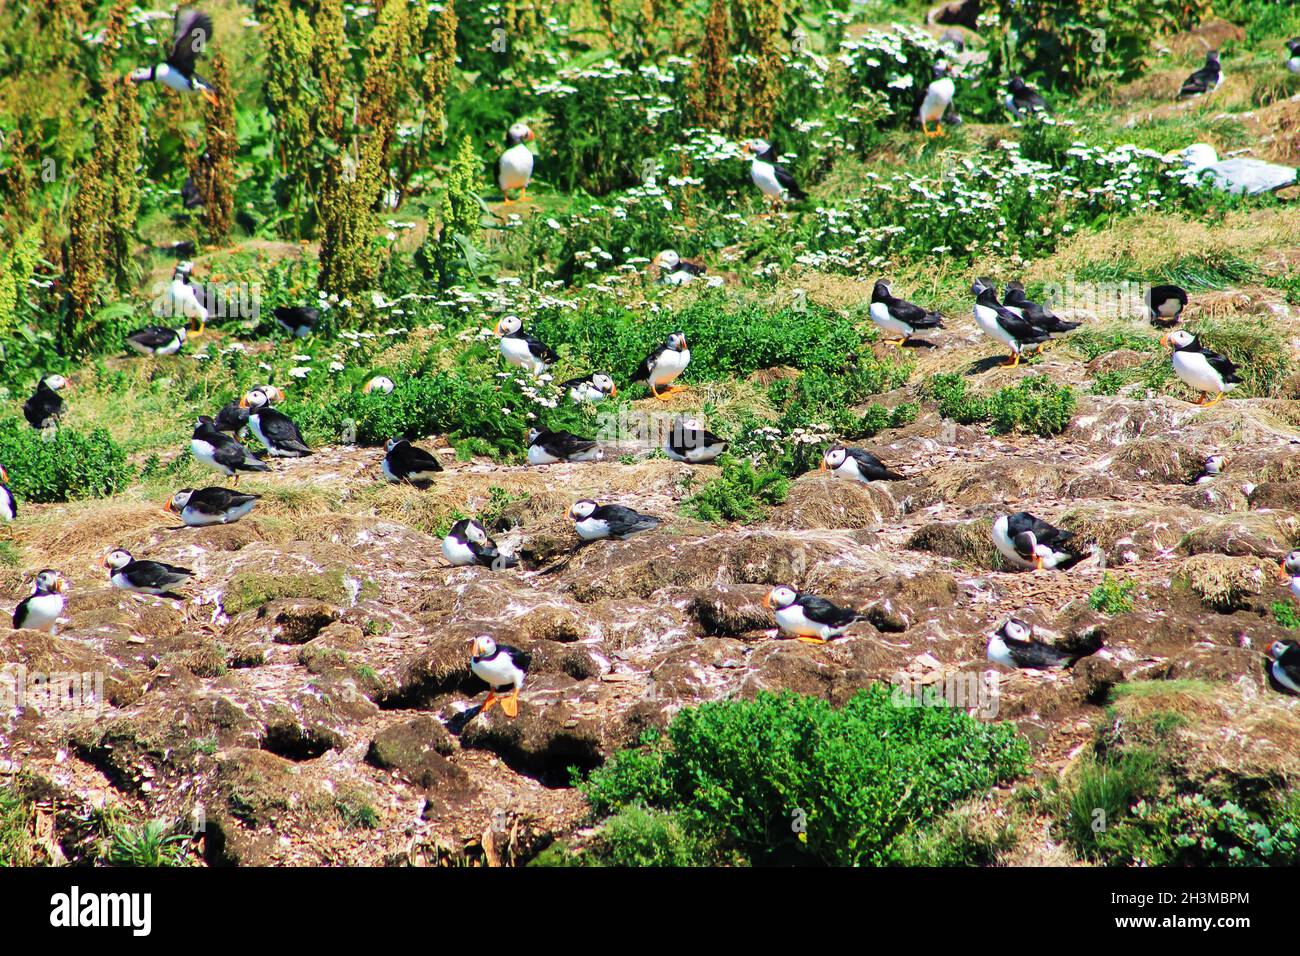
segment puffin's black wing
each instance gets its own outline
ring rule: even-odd
[[[574,378],[559,383],[558,387],[563,393],[573,388],[584,385],[591,384],[592,376],[588,375]]]
[[[858,619],[858,615],[856,611],[838,606],[826,599],[819,596],[804,593],[797,598],[797,603],[803,610],[805,617],[816,623],[823,624],[833,627],[843,627]]]
[[[915,329],[936,328],[942,328],[942,317],[940,313],[928,311],[918,305],[899,298],[891,297],[886,301],[886,306],[889,312],[893,317]]]
[[[773,164],[774,172],[777,181],[787,192],[794,200],[801,200],[806,198],[806,193],[803,192],[790,172],[781,166]]]
[[[518,566],[518,559],[511,555],[502,555],[492,539],[488,539],[486,544],[481,545],[471,541],[466,542],[469,549],[474,556],[477,563],[482,566],[493,568],[512,568]]]
[[[395,458],[399,469],[407,474],[432,471],[442,471],[443,467],[437,458],[426,450],[419,448],[408,442],[395,447],[390,454]]]
[[[891,470],[876,456],[862,449],[850,448],[846,452],[857,464],[860,472],[866,477],[873,480],[904,480],[904,476]]]
[[[167,63],[188,78],[192,76],[197,58],[213,40],[213,26],[210,16],[193,8],[183,8],[177,13],[172,42],[167,58]]]
[[[1073,655],[1050,645],[1033,640],[1021,641],[1004,635],[1003,639],[1013,660],[1020,667],[1030,669],[1047,669],[1071,663],[1077,658]]]
[[[135,586],[161,589],[165,589],[182,583],[195,574],[191,569],[154,561],[132,561],[119,571]]]
[[[218,431],[233,433],[237,432],[248,424],[249,409],[243,406],[237,401],[231,401],[220,409],[214,421]]]
[[[310,454],[310,449],[306,444],[297,425],[287,416],[272,409],[262,409],[258,414],[260,428],[263,435],[278,447]]]
[[[686,260],[681,260],[675,271],[688,273],[693,276],[697,276],[704,275],[707,271],[707,267],[702,264]]]
[[[517,667],[526,673],[531,664],[532,657],[530,653],[513,646],[502,644],[497,644],[498,653],[506,653]]]
[[[14,629],[19,629],[23,628],[26,620],[29,603],[35,595],[31,595],[19,602],[15,609],[12,620]]]
[[[1219,75],[1220,71],[1218,67],[1206,65],[1191,74],[1185,81],[1180,90],[1179,95],[1184,96],[1202,94],[1208,91]]]
[[[314,329],[320,318],[319,310],[313,307],[305,306],[278,306],[273,310],[273,314],[277,321],[295,333],[300,328]]]
[[[1032,532],[1038,543],[1053,547],[1063,544],[1075,536],[1074,532],[1059,529],[1027,512],[1017,512],[1008,517],[1008,535],[1013,539],[1018,535],[1027,531]]]
[[[35,392],[24,404],[24,416],[32,427],[39,429],[45,427],[49,420],[61,416],[63,409],[63,399],[42,379],[38,384]]]
[[[162,326],[153,325],[141,329],[128,335],[127,339],[149,349],[158,349],[169,345],[177,337],[175,331]]]
[[[648,381],[652,370],[667,347],[666,344],[662,344],[649,353],[641,363],[632,377],[630,381]]]
[[[1232,361],[1225,356],[1214,352],[1202,349],[1202,353],[1208,363],[1221,377],[1225,384],[1240,383],[1241,379],[1237,374],[1238,368]]]
[[[629,508],[619,505],[603,505],[596,508],[592,515],[593,518],[606,524],[612,536],[621,537],[635,532],[653,529],[661,523],[657,517],[641,514]]]
[[[553,349],[543,343],[532,335],[525,335],[521,333],[520,335],[527,344],[529,352],[536,358],[546,362],[549,364],[558,361],[559,356]]]
[[[540,435],[535,443],[540,445],[547,451],[556,456],[565,458],[592,450],[598,443],[594,440],[586,439],[566,431],[544,432]]]
[[[1274,661],[1296,684],[1300,685],[1300,645],[1293,643]]]
[[[242,506],[259,500],[261,496],[257,494],[243,493],[217,486],[211,486],[193,492],[186,506],[207,514],[221,514],[233,508]]]
[[[213,459],[219,464],[232,470],[270,471],[270,466],[239,442],[218,433],[216,437],[208,438],[214,447]]]
[[[1001,304],[992,306],[996,312],[997,323],[1009,334],[1019,342],[1034,342],[1041,341],[1047,338],[1047,334],[1034,326],[1026,319],[1012,312]]]
[[[1061,333],[1071,331],[1080,327],[1082,323],[1065,321],[1056,316],[1052,310],[1028,299],[1021,293],[1013,302],[1010,295],[1003,301],[1010,305],[1021,308],[1024,319],[1036,328],[1044,332],[1053,333]]]

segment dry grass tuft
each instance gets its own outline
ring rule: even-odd
[[[1253,557],[1236,558],[1210,554],[1205,554],[1192,557],[1183,562],[1174,577],[1175,586],[1188,588],[1202,603],[1216,611],[1227,613],[1250,606],[1252,600],[1264,592],[1273,569],[1272,563]]]

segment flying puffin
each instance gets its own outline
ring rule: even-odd
[[[774,611],[777,623],[782,631],[805,643],[822,644],[841,635],[861,617],[855,610],[840,607],[821,597],[812,594],[800,593],[789,587],[779,586],[772,589],[763,599],[764,606]]]
[[[217,486],[212,486],[199,489],[185,488],[179,490],[164,504],[164,509],[179,516],[185,525],[193,527],[233,523],[249,514],[261,496],[253,493],[243,493]]]
[[[901,345],[919,331],[944,328],[941,313],[928,311],[910,302],[894,297],[886,280],[880,279],[874,285],[869,313],[873,322],[884,331],[900,337],[896,339],[886,339],[890,344]]]
[[[537,375],[544,373],[550,365],[558,360],[557,353],[534,337],[524,332],[522,322],[517,316],[507,315],[500,319],[493,330],[501,338],[500,345],[501,353],[509,363]]]
[[[37,574],[32,594],[18,604],[13,615],[13,628],[18,629],[31,629],[54,633],[55,625],[65,606],[66,581],[58,571],[51,569],[44,569]]]
[[[652,530],[660,525],[660,518],[642,514],[621,505],[598,505],[594,500],[584,499],[574,503],[569,512],[569,517],[574,520],[577,533],[585,542],[608,538],[624,540],[633,535]]]
[[[1286,62],[1287,69],[1291,72],[1296,74],[1300,74],[1300,38],[1294,38],[1289,40],[1285,43],[1288,53],[1288,58]]]
[[[185,584],[195,573],[189,569],[151,560],[135,560],[126,549],[115,549],[103,559],[104,566],[110,569],[110,582],[117,588],[132,592],[166,597],[173,588]]]
[[[304,338],[313,333],[320,321],[320,313],[317,308],[309,306],[277,306],[273,311],[273,316],[277,324],[295,338]]]
[[[578,462],[600,460],[603,456],[603,451],[597,447],[597,442],[577,436],[567,431],[552,431],[533,428],[528,433],[529,444],[527,454],[527,462],[532,465],[544,465],[563,461]]]
[[[1187,482],[1188,484],[1197,485],[1208,483],[1221,474],[1227,465],[1227,460],[1223,455],[1213,454],[1207,457],[1200,472]]]
[[[452,565],[459,566],[478,565],[495,569],[511,568],[518,565],[518,559],[512,555],[502,553],[480,522],[472,518],[466,518],[455,523],[442,541],[442,553]]]
[[[179,352],[186,340],[187,331],[184,327],[173,329],[158,325],[150,325],[128,335],[125,341],[128,347],[139,354],[152,356],[165,355],[173,355]]]
[[[660,281],[670,285],[682,285],[687,284],[694,278],[705,274],[707,270],[705,266],[701,264],[682,259],[675,250],[669,249],[659,253],[652,262],[659,269]]]
[[[779,164],[776,149],[764,140],[755,137],[742,145],[742,151],[747,155],[752,154],[751,171],[751,179],[760,190],[766,201],[774,206],[785,199],[802,200],[807,196],[798,185],[791,173]]]
[[[612,378],[604,374],[596,373],[585,376],[569,379],[558,386],[561,392],[566,392],[571,401],[579,404],[590,403],[596,403],[617,395],[617,390]]]
[[[1241,384],[1235,364],[1226,357],[1204,349],[1195,335],[1185,330],[1177,330],[1163,336],[1160,343],[1164,346],[1172,345],[1174,350],[1171,357],[1173,369],[1180,380],[1204,394],[1195,404],[1207,407],[1219,402],[1225,393]],[[1214,394],[1213,398],[1206,401],[1208,394]]]
[[[1277,641],[1272,643],[1269,649],[1268,656],[1272,662],[1270,672],[1273,679],[1281,686],[1294,694],[1300,695],[1300,646],[1294,641]]]
[[[205,51],[214,36],[211,18],[207,14],[191,8],[182,8],[176,13],[171,45],[165,62],[136,70],[127,77],[128,81],[139,83],[157,81],[181,92],[199,92],[211,103],[217,103],[215,92],[194,70],[198,56]]]
[[[10,522],[16,519],[18,511],[15,497],[7,485],[9,477],[4,465],[0,465],[0,520]]]
[[[1016,280],[1007,283],[1003,301],[1004,308],[1020,316],[1036,329],[1049,334],[1061,334],[1079,328],[1082,323],[1065,321],[1056,316],[1051,309],[1028,299],[1022,284]]]
[[[1214,91],[1222,81],[1222,75],[1219,53],[1213,50],[1207,53],[1204,66],[1191,74],[1184,82],[1178,94],[1179,98],[1202,95]]]
[[[249,411],[249,427],[271,456],[299,458],[311,455],[312,451],[306,444],[296,423],[286,415],[270,407],[268,396],[256,388],[245,395],[241,402]]]
[[[374,377],[367,381],[362,390],[363,394],[369,394],[373,392],[378,392],[382,394],[391,394],[396,386],[392,380],[385,376],[380,375]]]
[[[1144,297],[1153,324],[1166,326],[1176,324],[1188,301],[1188,293],[1182,288],[1172,285],[1161,285],[1150,288]]]
[[[503,712],[510,718],[518,717],[518,695],[524,683],[531,660],[529,653],[508,645],[498,645],[491,636],[481,635],[474,640],[472,647],[471,671],[490,686],[488,696],[479,713],[487,713],[495,703],[500,702]],[[498,697],[498,693],[507,689],[513,689],[509,696]]]
[[[193,262],[186,260],[177,264],[168,291],[168,296],[172,315],[197,321],[198,326],[195,335],[202,334],[207,321],[211,316],[211,297],[207,288],[192,281]]]
[[[995,287],[978,279],[972,288],[977,298],[974,307],[974,317],[977,325],[985,334],[1008,347],[1011,351],[1010,359],[1003,365],[1010,367],[1018,366],[1023,348],[1045,342],[1051,337],[1045,332],[1036,328],[1025,319],[998,303]]]
[[[652,351],[641,363],[632,377],[632,382],[643,381],[648,384],[655,399],[665,400],[665,396],[674,392],[684,390],[686,386],[675,386],[671,384],[683,373],[690,361],[690,353],[684,332],[677,331],[669,335],[664,344]],[[664,391],[658,391],[662,386],[670,386]]]
[[[386,455],[381,466],[381,471],[387,480],[394,483],[407,482],[418,488],[425,489],[433,484],[436,474],[443,471],[443,467],[435,456],[411,443],[407,438],[391,438],[386,445]]]
[[[526,201],[526,189],[531,179],[534,165],[534,156],[525,144],[536,139],[533,132],[525,123],[515,123],[509,127],[506,137],[506,149],[498,159],[498,183],[502,191],[505,204],[511,203],[509,192],[516,189],[520,190],[519,201]]]
[[[943,136],[945,132],[942,121],[953,101],[955,94],[955,84],[951,74],[951,67],[944,61],[940,60],[933,65],[934,80],[928,86],[919,107],[918,114],[923,134],[928,137]],[[928,122],[936,127],[933,131],[927,129]]]
[[[1017,119],[1039,112],[1047,112],[1047,104],[1043,97],[1037,92],[1026,84],[1020,76],[1013,76],[1009,83],[1009,92],[1005,99],[1005,106]]]
[[[270,465],[254,454],[235,439],[218,431],[212,418],[200,415],[191,439],[191,451],[196,459],[232,478],[237,485],[241,471],[268,472],[272,470]]]
[[[665,454],[672,460],[694,464],[701,464],[714,461],[727,447],[727,442],[706,429],[697,420],[679,417],[674,422],[664,446]]]
[[[1043,670],[1071,667],[1080,659],[1096,651],[1099,647],[1082,654],[1071,652],[1034,639],[1032,625],[1011,617],[990,636],[986,652],[989,661],[1009,668]]]
[[[238,437],[247,429],[250,409],[238,399],[233,399],[220,409],[214,419],[216,430]],[[264,394],[270,402],[276,403],[284,401],[285,395],[281,388],[268,384],[255,387]]]
[[[1075,550],[1068,542],[1075,537],[1075,533],[1057,528],[1027,512],[1018,512],[1013,514],[997,516],[993,524],[992,535],[995,547],[1012,566],[1021,569],[1052,569],[1067,570],[1083,559],[1084,555]]]
[[[824,471],[829,470],[833,476],[857,481],[863,483],[880,480],[892,481],[897,480],[907,480],[904,476],[890,469],[876,456],[864,450],[837,445],[829,448],[824,454],[819,470]]]
[[[32,427],[41,430],[57,424],[64,409],[64,402],[57,392],[67,386],[67,381],[62,375],[51,375],[43,378],[38,382],[35,392],[28,398],[23,407],[24,416]]]
[[[1288,583],[1291,593],[1300,600],[1300,549],[1286,555],[1279,568],[1279,573],[1282,580]]]

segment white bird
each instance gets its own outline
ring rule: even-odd
[[[195,335],[201,334],[210,315],[206,302],[206,295],[201,286],[195,286],[190,279],[195,264],[190,261],[183,261],[176,266],[172,280],[168,288],[167,297],[171,316],[181,316],[199,322]]]
[[[501,155],[498,162],[498,183],[503,193],[504,201],[510,203],[509,191],[516,189],[520,190],[520,201],[526,200],[526,188],[531,180],[534,164],[534,156],[525,143],[535,139],[535,135],[525,123],[515,123],[509,127],[506,138],[507,148]]]
[[[1171,358],[1173,370],[1180,380],[1203,394],[1196,404],[1208,406],[1217,403],[1227,391],[1234,389],[1241,383],[1235,364],[1226,357],[1203,348],[1196,336],[1185,330],[1178,330],[1161,337],[1162,346],[1174,346]],[[1212,399],[1206,400],[1209,395],[1214,395]]]
[[[760,190],[766,200],[774,206],[784,199],[800,200],[806,197],[790,172],[778,164],[776,149],[766,141],[759,137],[742,144],[742,151],[753,156],[751,164],[751,179]]]
[[[933,69],[935,78],[929,85],[920,106],[918,114],[923,134],[929,137],[942,136],[946,134],[941,123],[955,96],[955,85],[949,65],[943,61],[935,62]],[[935,129],[931,131],[926,128],[928,123],[934,125]]]
[[[1204,143],[1195,143],[1169,159],[1181,160],[1188,167],[1182,178],[1187,185],[1194,185],[1208,180],[1215,188],[1233,194],[1257,195],[1278,190],[1296,184],[1298,169],[1251,158],[1233,158],[1220,161],[1213,147]]]

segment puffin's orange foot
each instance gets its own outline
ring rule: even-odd
[[[1020,361],[1020,353],[1014,353],[1001,365],[1004,367],[1017,367]]]
[[[480,714],[485,714],[499,701],[494,692],[490,692],[480,710]]]
[[[1219,392],[1215,396],[1203,405],[1207,408],[1216,404],[1223,399],[1225,393]]]
[[[518,715],[518,688],[511,695],[500,699],[502,711],[510,718],[516,718]]]
[[[816,645],[820,645],[828,643],[825,639],[809,636],[798,636],[795,640],[802,642]]]

